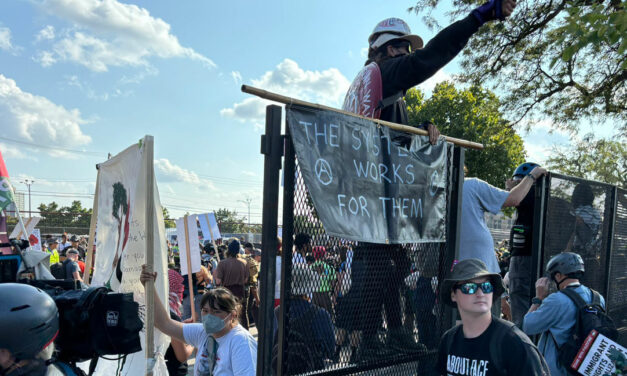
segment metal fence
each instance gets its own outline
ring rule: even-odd
[[[437,286],[454,261],[460,212],[458,196],[462,183],[463,149],[448,148],[447,205],[447,243],[417,243],[397,245],[371,244],[334,237],[326,233],[318,217],[302,177],[289,134],[280,135],[281,107],[268,106],[266,132],[262,139],[262,153],[266,154],[264,178],[264,218],[262,235],[264,247],[260,277],[262,300],[260,311],[263,318],[259,324],[258,374],[299,375],[404,375],[409,374],[434,375],[438,343],[443,332],[452,326],[452,310],[442,304],[436,296]],[[275,261],[277,245],[276,224],[279,214],[283,220],[283,239],[280,269]],[[283,150],[283,213],[278,213],[279,172]],[[311,243],[300,252],[293,252],[294,239],[303,238],[304,233]],[[279,308],[273,308],[275,282],[280,279],[281,292]]]
[[[605,297],[608,312],[615,322],[621,334],[619,341],[624,347],[627,343],[627,191],[607,184],[556,174],[551,174],[544,182],[544,204],[542,209],[537,211],[535,221],[542,223],[539,229],[541,235],[540,252],[540,260],[535,277],[543,276],[543,269],[551,257],[562,251],[568,251],[580,254],[584,260],[586,272],[581,283],[601,293]]]

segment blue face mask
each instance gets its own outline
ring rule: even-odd
[[[226,325],[225,324],[224,320],[217,316],[211,314],[207,314],[202,317],[202,321],[204,329],[208,334],[214,334],[224,329]]]

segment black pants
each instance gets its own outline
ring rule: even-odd
[[[258,327],[258,311],[259,307],[256,304],[254,297],[254,295],[251,288],[249,288],[249,297],[247,301],[248,308],[248,312],[249,326],[251,319]]]
[[[232,292],[234,296],[238,298],[242,306],[240,317],[240,323],[245,329],[249,329],[248,317],[246,313],[248,304],[249,290],[248,286],[236,285],[232,285],[230,286],[225,286],[228,290]]]

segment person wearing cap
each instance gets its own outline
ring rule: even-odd
[[[566,376],[570,374],[559,361],[558,349],[570,340],[577,323],[577,307],[570,296],[573,292],[576,297],[583,299],[586,304],[591,304],[595,301],[605,310],[605,300],[600,294],[584,285],[580,282],[585,272],[585,266],[582,257],[578,254],[570,252],[564,252],[551,257],[546,266],[546,272],[549,277],[543,277],[538,279],[535,284],[536,295],[532,300],[532,304],[528,312],[524,317],[522,330],[529,335],[541,334],[538,345],[549,365],[552,376]],[[549,295],[549,286],[552,282],[556,285],[558,291]]]
[[[462,260],[475,258],[483,261],[491,273],[499,273],[500,269],[494,247],[494,241],[485,221],[485,213],[489,212],[493,214],[499,213],[502,208],[519,206],[537,179],[546,174],[547,170],[537,165],[513,186],[509,192],[495,187],[484,181],[476,178],[465,178],[463,186],[460,234],[460,241],[459,259]],[[492,307],[495,314],[500,314],[500,301]]]
[[[549,375],[548,365],[536,347],[524,333],[512,323],[491,315],[491,307],[504,290],[500,274],[490,272],[482,261],[477,259],[462,260],[454,266],[450,274],[441,284],[440,296],[444,303],[458,309],[462,323],[448,330],[441,339],[438,352],[437,369],[439,374],[452,376],[457,375],[519,375],[523,376],[542,375]]]
[[[242,312],[247,312],[247,305],[245,299],[245,288],[249,278],[249,270],[245,260],[239,256],[240,247],[240,243],[237,239],[233,239],[228,245],[227,258],[221,261],[218,265],[215,276],[215,283],[219,286],[223,286],[233,293],[234,296],[237,297],[242,304]],[[242,325],[245,329],[248,329],[248,324],[247,315],[241,314],[239,318]]]
[[[70,239],[71,245],[71,247],[77,250],[78,250],[80,258],[85,260],[86,249],[82,246],[79,244],[80,240],[76,235],[72,235]]]
[[[50,265],[52,265],[60,262],[60,257],[57,248],[59,244],[58,240],[54,239],[56,240],[50,240],[48,244],[48,246],[45,250],[45,252],[50,254],[50,259],[49,257]]]
[[[64,278],[67,280],[79,281],[81,282],[83,281],[80,273],[80,268],[78,264],[78,260],[79,256],[78,250],[71,248],[66,251],[66,259],[63,263],[64,268],[66,277]]]
[[[368,57],[364,68],[356,77],[348,91],[343,106],[344,110],[379,119],[407,125],[408,117],[406,106],[403,98],[407,90],[427,80],[454,58],[464,47],[470,38],[484,23],[494,20],[503,20],[512,13],[516,5],[516,0],[491,0],[474,10],[465,18],[452,24],[440,32],[424,47],[420,37],[411,33],[409,26],[400,18],[388,18],[377,24],[368,39],[369,46]],[[427,121],[420,126],[429,132],[430,143],[435,144],[439,136],[439,132],[435,126]]]

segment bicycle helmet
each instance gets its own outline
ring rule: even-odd
[[[422,48],[423,42],[419,36],[411,34],[411,31],[408,25],[402,19],[396,18],[387,18],[377,24],[368,39],[369,45],[371,49],[375,50],[382,46],[388,42],[397,39],[401,39],[406,40],[410,43],[412,51]]]
[[[0,348],[9,350],[16,359],[31,359],[48,346],[56,338],[59,328],[59,316],[55,302],[47,293],[30,285],[15,283],[1,283],[0,288],[0,341]]]
[[[531,162],[525,162],[517,167],[514,172],[512,176],[513,177],[523,178],[528,175],[529,175],[532,170],[539,165],[535,163]]]
[[[582,257],[578,254],[570,252],[564,252],[556,255],[551,258],[547,264],[546,269],[547,273],[553,278],[557,272],[567,276],[577,272],[584,273],[585,271],[584,263]]]

